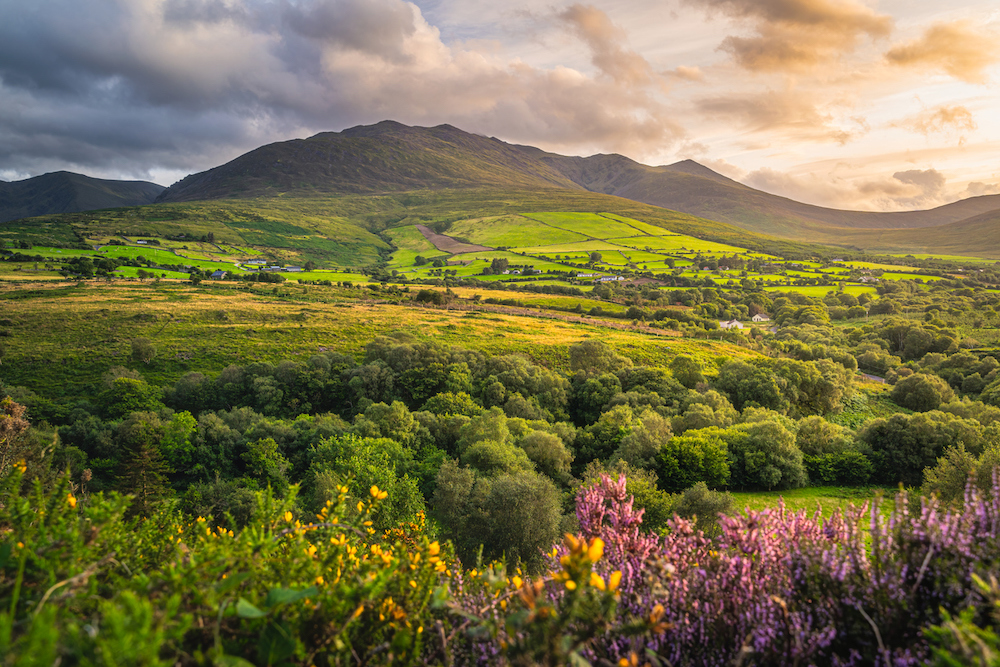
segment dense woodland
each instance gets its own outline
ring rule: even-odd
[[[970,636],[982,641],[979,655],[997,656],[997,639],[987,628],[1000,593],[989,579],[996,557],[1000,502],[994,471],[1000,463],[1000,366],[994,349],[962,333],[996,326],[999,297],[979,287],[942,281],[930,289],[911,283],[883,283],[876,298],[832,292],[825,298],[705,287],[672,292],[628,286],[598,287],[593,295],[628,310],[624,317],[699,337],[726,337],[754,354],[704,363],[684,354],[641,366],[597,338],[569,345],[566,365],[549,367],[519,354],[493,355],[404,333],[376,336],[358,358],[333,351],[284,361],[233,364],[215,374],[189,373],[162,387],[143,378],[158,352],[154,340],[133,339],[130,363],[110,367],[84,395],[56,398],[20,386],[2,386],[0,525],[0,663],[21,664],[67,659],[94,665],[123,650],[123,664],[284,664],[485,663],[538,664],[722,664],[746,654],[753,663],[912,664],[962,655]],[[825,520],[784,512],[739,513],[728,491],[793,489],[809,485],[906,487],[888,524],[885,508]],[[395,294],[427,307],[447,307],[453,293],[428,288]],[[772,319],[747,333],[720,332],[717,321],[761,313]],[[727,628],[707,618],[730,618]]]

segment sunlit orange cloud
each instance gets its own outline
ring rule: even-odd
[[[855,0],[688,0],[688,4],[705,7],[741,21],[750,21],[756,35],[748,37],[731,35],[722,40],[720,48],[729,53],[741,67],[754,71],[807,71],[837,59],[841,55],[853,50],[862,36],[879,39],[887,37],[892,29],[892,19]]]
[[[942,105],[914,115],[892,124],[895,127],[901,127],[925,135],[940,133],[960,131],[973,131],[977,129],[978,125],[973,115],[965,106],[959,105],[950,106]]]
[[[971,83],[984,84],[988,80],[984,69],[1000,60],[1000,36],[975,27],[968,21],[962,20],[949,23],[937,23],[928,28],[920,38],[894,47],[886,53],[886,60],[895,65],[942,70],[957,79]]]
[[[762,92],[715,95],[696,100],[696,107],[702,114],[738,121],[743,131],[757,133],[769,132],[789,140],[846,143],[857,134],[837,126],[832,115],[819,109],[815,103],[815,96],[810,92],[788,89],[781,91],[769,90]]]
[[[801,201],[836,208],[891,211],[932,208],[966,197],[1000,193],[1000,172],[993,165],[1000,146],[999,142],[985,142],[961,147],[939,147],[898,151],[879,154],[860,154],[854,159],[828,159],[802,163],[785,169],[765,167],[742,172],[731,169],[728,175],[753,187]]]

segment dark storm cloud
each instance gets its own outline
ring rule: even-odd
[[[182,171],[209,168],[263,143],[389,118],[412,124],[452,123],[467,129],[557,147],[585,144],[604,150],[650,152],[665,149],[684,134],[652,91],[645,61],[622,46],[624,36],[599,9],[574,5],[563,17],[602,69],[592,77],[567,68],[540,69],[467,46],[444,44],[414,4],[398,0],[48,0],[35,3],[0,0],[0,172],[22,174],[63,167],[97,175],[116,173],[141,176],[153,169]]]

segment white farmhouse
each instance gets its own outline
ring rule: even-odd
[[[742,330],[744,325],[738,320],[735,319],[727,321],[720,321],[719,325],[721,329],[738,329]]]

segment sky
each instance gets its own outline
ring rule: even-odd
[[[569,155],[619,153],[653,166],[690,158],[753,187],[813,204],[863,210],[905,210],[929,208],[970,196],[1000,193],[1000,2],[979,0],[598,0],[589,3],[455,0],[0,0],[0,179],[17,180],[61,169],[97,177],[149,180],[168,185],[191,173],[217,166],[263,144],[392,119],[410,125],[452,124],[464,130]]]

